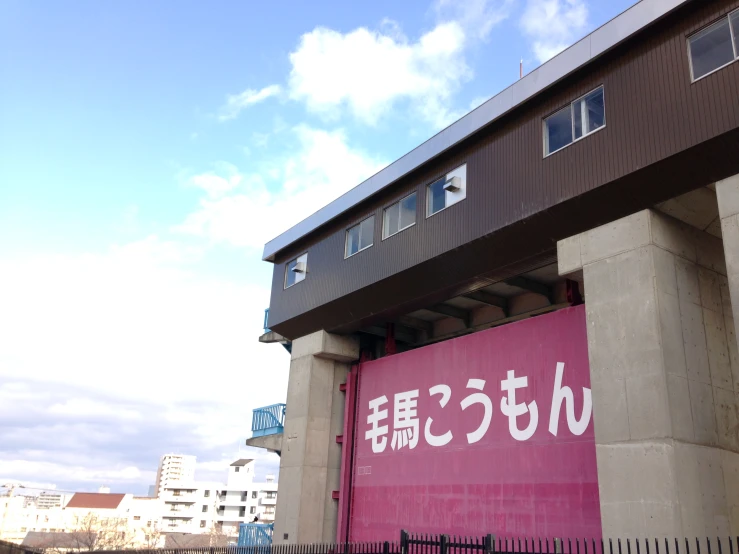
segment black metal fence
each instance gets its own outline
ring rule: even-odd
[[[399,542],[349,543],[343,544],[275,544],[267,546],[240,546],[138,550],[139,554],[739,554],[739,537],[679,539],[571,539],[553,538],[545,539],[498,537],[491,535],[472,537],[460,537],[445,535],[413,534],[402,531]],[[132,550],[122,551],[102,550],[95,554],[131,554]]]
[[[417,535],[401,531],[400,554],[635,554],[739,554],[739,537],[680,539],[598,539],[526,538],[496,537],[490,534],[478,537],[459,537],[444,535]]]

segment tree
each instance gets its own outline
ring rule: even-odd
[[[121,550],[130,548],[134,545],[135,534],[129,528],[127,518],[115,517],[101,517],[91,511],[84,516],[75,518],[75,524],[70,534],[74,545],[73,550],[80,552],[102,550]]]
[[[159,548],[161,547],[162,534],[157,526],[155,525],[149,527],[140,529],[141,536],[137,537],[137,545],[148,550]]]
[[[223,524],[220,522],[213,522],[213,523],[209,531],[210,542],[209,546],[227,546],[232,539],[223,529]]]

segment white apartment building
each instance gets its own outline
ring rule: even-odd
[[[254,460],[240,459],[230,465],[226,484],[220,483],[195,481],[174,483],[165,486],[161,498],[164,504],[162,515],[162,531],[199,534],[204,533],[216,533],[231,536],[238,535],[239,525],[257,520],[263,523],[273,522],[278,484],[271,477],[264,483],[254,482]]]
[[[31,531],[37,547],[54,547],[55,534],[77,532],[92,517],[101,532],[110,538],[111,534],[120,535],[120,540],[110,541],[105,547],[136,547],[155,548],[163,545],[167,533],[212,534],[215,539],[237,536],[240,524],[256,520],[262,523],[273,523],[278,485],[270,475],[265,482],[254,482],[255,461],[248,459],[240,459],[229,465],[226,483],[172,479],[171,475],[162,478],[160,498],[136,497],[130,494],[111,494],[106,486],[97,493],[76,493],[67,495],[54,492],[35,496],[8,495],[0,497],[0,539],[21,543]],[[182,458],[196,459],[190,456]]]
[[[254,481],[254,471],[255,461],[248,459],[240,459],[230,465],[226,485],[221,489],[218,499],[218,506],[215,519],[216,523],[226,535],[233,536],[238,535],[239,525],[257,520],[262,523],[270,523],[274,521],[274,515],[277,491],[277,485],[272,478],[270,482],[259,483]]]
[[[216,510],[216,501],[219,489],[223,485],[216,482],[187,482],[181,481],[170,483],[164,487],[160,497],[163,503],[161,518],[163,532],[190,533],[196,534],[210,532],[214,526],[214,517]]]
[[[62,505],[46,507],[39,507],[38,498],[31,503],[28,497],[8,495],[0,498],[0,539],[18,543],[22,542],[30,532],[34,532],[39,543],[35,546],[43,546],[45,540],[54,541],[54,534],[79,532],[83,528],[110,536],[113,532],[121,537],[116,537],[115,544],[124,547],[146,547],[151,548],[159,546],[162,506],[161,500],[145,497],[135,497],[129,494],[83,493],[62,496]],[[44,546],[50,548],[56,546],[50,542]],[[42,506],[49,504],[44,498]]]
[[[161,459],[158,469],[155,487],[156,497],[161,495],[166,485],[176,482],[192,482],[195,477],[196,456],[173,454],[165,454]]]
[[[63,508],[71,498],[72,494],[59,493],[55,492],[41,492],[35,500],[36,507],[40,509]]]

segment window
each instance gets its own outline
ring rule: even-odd
[[[206,526],[206,522],[205,520],[201,520],[200,523],[200,528],[205,528]]]
[[[21,532],[27,532],[27,527],[21,527]]]
[[[257,498],[257,491],[253,491],[252,494],[252,498],[255,499]]]
[[[383,239],[387,238],[415,224],[416,220],[416,194],[415,192],[410,195],[391,205],[384,210],[383,221]]]
[[[241,507],[239,511],[239,517],[245,517],[246,513],[245,511],[246,509],[245,507]]]
[[[374,215],[357,224],[346,231],[345,259],[373,245],[374,223]]]
[[[286,289],[305,279],[307,271],[307,253],[305,253],[287,263],[285,267],[285,281],[284,288]],[[236,466],[235,471],[238,472],[240,468]]]
[[[242,493],[241,498],[241,502],[243,502],[247,501],[248,495],[248,491],[246,491]]]
[[[152,523],[151,521],[147,521],[147,527],[151,527],[151,523]]]
[[[274,515],[275,513],[275,509],[273,506],[269,506],[264,508],[264,514],[267,515]]]
[[[208,507],[207,505],[203,505],[202,507],[202,511],[203,513],[207,513],[208,511]]]
[[[605,126],[604,90],[602,86],[578,99],[565,108],[561,109],[544,120],[544,140],[545,156],[551,154]]]
[[[209,496],[210,498],[210,490],[205,490],[204,493],[204,497],[208,498]]]
[[[427,186],[426,195],[426,216],[429,217],[466,198],[466,164],[457,168],[436,181]]]
[[[251,508],[250,506],[250,514],[256,514],[256,507],[252,506]]]
[[[277,493],[275,491],[271,491],[266,493],[266,499],[276,499],[276,497]]]
[[[134,521],[138,521],[142,518],[139,516],[135,516],[133,517]]]
[[[688,38],[690,63],[692,75],[694,81],[717,70],[739,58],[739,9],[727,16]]]
[[[235,467],[235,472],[239,472],[240,471],[240,467]],[[293,267],[297,267],[297,264],[296,262],[296,266]],[[294,273],[294,270],[293,271]]]

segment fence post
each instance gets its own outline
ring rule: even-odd
[[[383,544],[383,554],[389,554],[390,552],[390,545],[389,541],[385,541]]]
[[[494,542],[495,540],[492,534],[489,534],[485,536],[484,541],[484,546],[485,554],[492,554],[494,551]]]
[[[440,549],[439,554],[448,554],[448,550],[449,536],[445,534],[440,535],[440,540],[439,545]]]
[[[401,554],[408,554],[408,535],[407,531],[403,530],[401,530],[400,544],[401,550]]]

